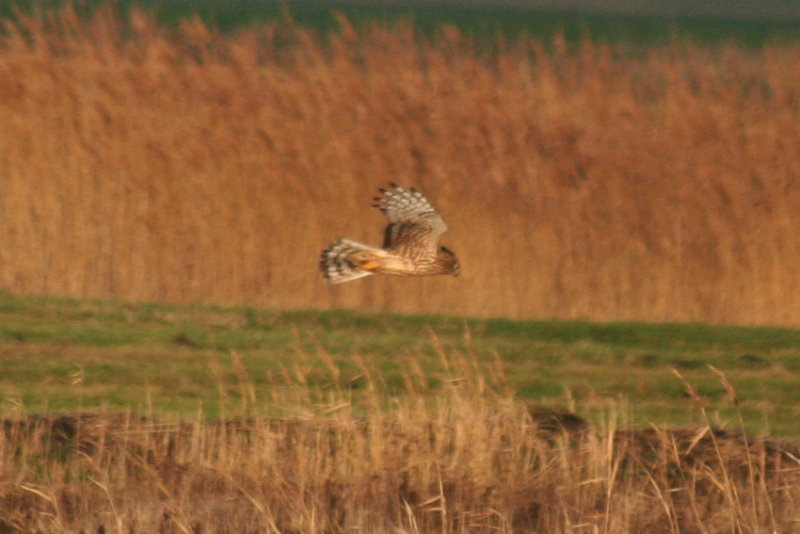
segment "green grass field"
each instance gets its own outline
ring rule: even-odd
[[[341,0],[332,2],[317,0],[279,2],[240,0],[222,2],[218,0],[120,0],[116,4],[125,14],[133,7],[139,7],[155,14],[162,23],[176,25],[182,20],[196,16],[225,32],[245,26],[284,19],[288,14],[296,25],[325,33],[339,28],[338,15],[344,15],[357,29],[376,23],[410,22],[418,32],[431,36],[447,25],[453,26],[480,43],[496,43],[499,35],[508,42],[522,35],[530,35],[550,43],[556,34],[561,34],[570,42],[576,42],[589,35],[594,41],[650,46],[685,40],[700,44],[718,44],[729,42],[755,47],[776,41],[793,42],[800,40],[800,26],[795,19],[774,16],[770,18],[743,17],[732,7],[730,14],[702,16],[657,14],[632,14],[609,12],[594,13],[569,10],[553,11],[489,1],[465,5],[426,1],[375,3]],[[57,7],[65,4],[64,0],[35,1],[18,0],[0,6],[0,17],[13,16],[15,8],[29,11],[33,6]],[[107,0],[86,0],[76,3],[80,11],[107,4]],[[678,7],[667,4],[663,8],[667,13]]]
[[[591,420],[602,420],[611,410],[623,413],[626,424],[639,427],[650,424],[685,425],[704,423],[697,403],[689,399],[675,369],[695,387],[713,424],[738,426],[735,405],[709,364],[723,372],[735,389],[746,426],[752,432],[797,437],[800,406],[796,384],[800,373],[800,329],[722,327],[691,324],[596,323],[555,321],[475,320],[436,316],[402,316],[348,312],[288,312],[235,308],[176,307],[161,305],[86,301],[0,295],[0,388],[5,409],[37,413],[88,411],[129,411],[181,418],[193,417],[200,412],[209,417],[328,411],[328,396],[356,398],[374,386],[389,398],[419,393],[433,398],[437,391],[461,380],[513,394],[536,406],[573,410]]]

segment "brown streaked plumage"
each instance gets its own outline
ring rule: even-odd
[[[456,254],[439,244],[440,237],[447,229],[445,222],[424,195],[412,188],[407,190],[393,183],[389,189],[380,189],[381,196],[375,197],[375,204],[386,216],[389,222],[384,231],[383,248],[378,248],[341,238],[336,240],[323,251],[319,266],[326,282],[336,284],[374,274],[419,275],[459,274],[460,267]]]

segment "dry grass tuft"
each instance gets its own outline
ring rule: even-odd
[[[564,44],[519,40],[489,59],[453,29],[430,41],[420,40],[408,26],[375,27],[358,34],[346,24],[323,45],[306,31],[284,22],[221,36],[194,19],[171,33],[139,11],[124,23],[107,9],[84,21],[69,10],[24,18],[0,37],[0,244],[0,284],[13,292],[183,302],[243,303],[278,308],[345,307],[520,317],[540,316],[791,324],[800,322],[800,245],[795,237],[800,215],[800,77],[800,48],[770,45],[759,52],[735,48],[660,47],[637,55],[586,41],[576,50]],[[374,189],[393,180],[427,192],[449,221],[448,244],[460,254],[465,271],[460,279],[397,280],[377,278],[333,288],[324,286],[314,270],[319,251],[338,234],[379,243],[381,216],[367,207]]]
[[[488,387],[479,392],[478,372],[468,370],[470,356],[446,355],[454,374],[443,394],[420,392],[393,400],[376,392],[380,377],[370,370],[369,396],[354,404],[345,390],[330,391],[325,402],[298,416],[241,418],[217,422],[203,420],[169,423],[129,414],[85,414],[43,417],[9,416],[0,437],[0,528],[8,532],[366,532],[598,532],[617,533],[796,532],[800,481],[798,451],[768,440],[711,428],[616,430],[619,421],[610,416],[602,428],[595,428],[573,415],[528,410],[525,405]],[[283,395],[283,408],[291,408],[286,399],[317,395],[310,390]]]

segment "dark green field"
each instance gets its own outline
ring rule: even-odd
[[[176,25],[182,20],[196,16],[224,31],[290,17],[295,24],[324,33],[339,28],[338,15],[344,15],[357,29],[376,23],[412,22],[415,30],[426,35],[434,35],[447,25],[454,26],[480,44],[494,46],[501,40],[510,41],[521,35],[531,35],[548,43],[557,35],[562,35],[570,42],[576,42],[587,36],[595,41],[647,46],[688,41],[699,44],[720,44],[728,42],[755,47],[774,42],[795,42],[800,40],[800,25],[797,18],[778,16],[784,11],[773,6],[761,11],[765,16],[744,16],[734,7],[717,9],[710,15],[687,14],[665,3],[658,13],[635,14],[615,12],[613,6],[602,11],[563,10],[559,11],[509,5],[503,2],[477,2],[464,5],[442,2],[357,2],[342,0],[331,2],[319,0],[278,2],[263,0],[120,0],[114,3],[125,14],[134,6],[152,12],[163,24]],[[15,11],[29,12],[34,6],[52,8],[63,5],[65,0],[18,0],[0,5],[0,16],[14,16]],[[77,3],[77,11],[84,12],[109,3],[105,0],[86,0]]]
[[[370,315],[353,312],[288,312],[83,301],[1,295],[0,300],[0,388],[4,409],[41,413],[87,410],[130,411],[176,417],[272,414],[327,410],[326,395],[333,392],[357,397],[370,387],[379,387],[388,398],[414,394],[434,397],[443,388],[460,381],[514,395],[538,406],[572,410],[597,421],[617,412],[626,426],[703,424],[698,404],[688,398],[674,368],[697,389],[712,424],[738,425],[738,413],[725,389],[708,365],[723,371],[735,389],[749,431],[798,437],[800,358],[800,331],[791,329],[719,327],[701,325],[601,324],[555,321],[469,320],[435,316]]]

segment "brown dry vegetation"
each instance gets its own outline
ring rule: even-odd
[[[800,532],[800,462],[797,451],[735,433],[708,429],[615,431],[618,418],[610,414],[604,429],[590,428],[575,418],[531,411],[505,394],[494,394],[466,360],[454,359],[453,379],[441,394],[425,393],[392,401],[378,392],[380,379],[369,379],[364,403],[354,403],[346,391],[288,390],[274,391],[284,408],[295,402],[315,410],[279,418],[244,418],[229,422],[196,421],[169,424],[131,415],[96,414],[33,418],[10,414],[0,435],[0,531],[5,532],[136,532],[411,533],[522,532],[688,533]]]
[[[406,26],[376,27],[357,34],[346,24],[325,43],[286,22],[219,37],[195,20],[170,33],[139,12],[126,24],[104,10],[87,22],[68,12],[30,17],[6,28],[0,52],[0,284],[13,292],[160,301],[238,303],[278,308],[359,307],[364,309],[521,317],[539,316],[800,324],[800,76],[800,48],[786,45],[750,51],[731,46],[709,50],[676,45],[633,54],[588,42],[573,50],[563,44],[521,40],[488,57],[452,29],[427,42]],[[383,220],[369,205],[374,190],[391,180],[426,191],[451,225],[445,242],[461,255],[462,277],[413,280],[376,278],[328,288],[315,272],[319,250],[340,234],[378,244]]]

